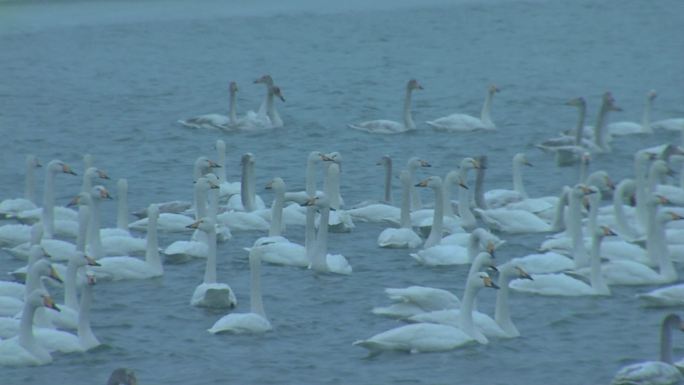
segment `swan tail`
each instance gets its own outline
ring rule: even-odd
[[[382,352],[384,345],[374,341],[370,340],[358,340],[352,343],[353,346],[359,346],[369,350],[369,357],[377,356],[378,355]]]

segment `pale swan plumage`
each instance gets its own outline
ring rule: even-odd
[[[410,194],[411,182],[408,170],[403,170],[400,174],[400,178],[402,185],[402,196],[400,216],[401,228],[386,228],[378,235],[377,243],[380,247],[393,248],[417,248],[423,241],[417,233],[413,229],[411,225],[410,214]]]
[[[494,84],[488,87],[486,96],[479,119],[469,115],[457,113],[453,114],[431,121],[425,122],[436,130],[441,131],[452,131],[457,132],[461,131],[484,130],[495,130],[496,126],[492,120],[490,114],[492,100],[494,95],[500,91]]]
[[[375,120],[367,121],[356,124],[348,124],[349,127],[355,129],[371,133],[382,134],[396,134],[414,130],[416,129],[416,127],[411,114],[411,98],[412,92],[423,88],[414,78],[408,81],[406,87],[403,111],[403,122],[399,122],[390,120]]]
[[[201,115],[178,121],[181,125],[191,128],[200,129],[231,130],[235,129],[239,122],[237,118],[235,106],[236,102],[236,94],[238,90],[237,84],[232,80],[229,85],[229,107],[228,116],[214,113]]]
[[[35,178],[34,173],[36,168],[42,167],[37,157],[30,153],[26,158],[25,190],[23,198],[12,198],[6,199],[0,202],[0,216],[11,217],[15,216],[18,213],[23,211],[36,209],[37,207],[35,199]]]
[[[610,135],[617,136],[640,134],[652,134],[653,130],[651,126],[650,115],[653,101],[657,95],[655,91],[651,90],[646,95],[646,99],[643,111],[641,123],[626,121],[615,122],[607,125],[605,129],[609,132]]]
[[[315,271],[321,273],[330,273],[343,274],[347,275],[352,273],[352,267],[344,256],[339,254],[328,254],[327,249],[328,226],[321,225],[316,233],[316,238],[315,243],[311,249],[310,254],[307,249],[307,254],[310,255],[310,268]],[[320,210],[320,222],[325,223],[329,221],[330,204],[326,196],[322,195],[311,198],[305,205],[308,206],[313,206]],[[307,229],[313,224],[307,223]]]

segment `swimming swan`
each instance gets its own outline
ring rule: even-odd
[[[453,114],[431,121],[425,122],[436,130],[441,131],[451,131],[455,132],[462,131],[469,131],[482,129],[485,130],[495,130],[496,126],[492,120],[490,114],[491,105],[494,94],[500,92],[500,89],[494,85],[490,85],[482,108],[480,119],[469,115],[457,113]]]
[[[403,111],[403,123],[389,120],[373,120],[355,124],[349,124],[348,127],[359,130],[371,133],[384,134],[397,134],[417,129],[413,121],[411,113],[411,95],[414,90],[421,90],[424,88],[414,79],[410,79],[407,84],[406,87]]]

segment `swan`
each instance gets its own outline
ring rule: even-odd
[[[502,243],[498,239],[494,237],[486,230],[482,228],[477,228],[470,233],[467,248],[457,244],[446,244],[438,243],[433,246],[424,249],[410,255],[420,263],[424,265],[433,266],[438,266],[462,264],[467,264],[473,261],[481,247],[489,253],[494,253],[495,249]]]
[[[403,112],[403,122],[399,122],[388,120],[373,120],[355,124],[349,124],[348,127],[359,130],[371,133],[384,134],[397,134],[417,129],[413,121],[411,113],[411,95],[414,90],[421,90],[424,88],[414,79],[410,79],[407,84],[406,87]]]
[[[654,122],[651,125],[652,128],[657,129],[663,129],[673,131],[682,131],[684,134],[684,118],[669,118],[671,119],[666,119]]]
[[[656,193],[664,197],[673,205],[680,206],[684,206],[684,188],[667,184],[659,184],[659,182],[663,180],[668,176],[674,176],[674,172],[664,160],[657,159],[653,162],[649,170],[647,191]]]
[[[241,178],[241,192],[230,197],[226,207],[230,210],[242,211],[250,213],[256,210],[260,210],[266,207],[263,201],[256,193],[256,184],[254,171],[255,163],[255,156],[251,153],[245,153],[241,158],[242,173]]]
[[[276,177],[267,185],[274,191],[274,199],[271,210],[272,212],[271,216],[272,220],[270,226],[268,237],[262,237],[256,240],[253,247],[259,247],[258,251],[260,260],[266,262],[279,265],[284,265],[302,267],[308,267],[309,263],[304,246],[291,242],[286,238],[281,235],[283,227],[282,220],[286,186],[282,178]]]
[[[609,111],[622,111],[622,109],[614,104],[615,101],[610,92],[605,92],[602,98],[602,102],[597,119],[596,125],[594,127],[594,144],[602,150],[599,152],[605,152],[610,151],[609,140],[610,142],[610,134],[604,129],[605,121]]]
[[[377,354],[386,350],[394,350],[407,351],[413,353],[451,350],[475,341],[485,344],[489,342],[487,338],[474,327],[472,317],[472,306],[477,293],[482,287],[498,288],[487,274],[482,272],[471,275],[467,281],[462,310],[460,328],[450,326],[428,323],[418,323],[401,326],[375,335],[367,339],[355,341],[353,345],[360,346],[370,350],[371,354]]]
[[[329,200],[331,210],[328,224],[330,232],[350,232],[355,226],[349,213],[345,210],[340,209],[341,201],[339,190],[340,180],[340,168],[338,163],[331,162],[328,165],[326,176],[327,183],[324,189],[325,193]]]
[[[412,286],[405,288],[386,288],[385,293],[394,303],[385,307],[375,307],[371,310],[373,314],[396,318],[408,318],[415,315],[430,312],[459,308],[461,303],[457,296],[448,291],[443,289],[421,286]],[[470,267],[468,276],[478,272],[485,266],[492,270],[498,271],[494,264],[494,256],[488,252],[481,252],[474,258]]]
[[[646,293],[637,294],[637,298],[639,298],[644,306],[659,307],[680,306],[684,306],[684,284],[678,284],[656,289]]]
[[[492,209],[506,206],[507,204],[520,201],[528,198],[528,195],[525,189],[522,177],[522,166],[533,166],[527,159],[525,153],[517,153],[513,158],[513,190],[501,189],[495,189],[487,191],[484,194],[485,202],[488,208]]]
[[[236,306],[237,302],[234,292],[226,283],[217,283],[216,262],[217,255],[216,230],[215,222],[210,217],[204,217],[190,225],[191,229],[199,229],[207,234],[207,242],[209,251],[206,264],[203,282],[195,288],[191,299],[190,304],[194,306],[217,308],[232,308]]]
[[[267,93],[258,111],[259,112],[248,111],[243,120],[242,130],[248,130],[270,128],[277,128],[283,126],[283,122],[275,108],[273,96],[276,96],[284,102],[285,100],[279,87],[275,86],[273,79],[270,75],[264,75],[253,82],[256,84],[264,84],[267,89]]]
[[[507,263],[498,267],[499,277],[497,295],[495,309],[495,315],[494,319],[483,313],[477,311],[473,311],[473,320],[477,328],[486,336],[500,338],[514,338],[520,336],[520,333],[512,321],[510,315],[508,302],[509,290],[508,286],[511,280],[515,278],[532,280],[533,278],[521,268],[511,263]],[[458,327],[460,323],[460,309],[449,309],[447,310],[439,310],[415,315],[409,318],[409,321],[418,322],[429,322],[436,323]]]
[[[262,333],[272,329],[271,324],[267,318],[263,306],[260,282],[260,268],[262,247],[253,247],[249,252],[250,276],[250,313],[232,313],[224,316],[215,322],[213,326],[208,331],[213,334],[224,332],[241,333]]]
[[[653,101],[657,95],[654,90],[650,90],[646,95],[646,99],[643,112],[641,123],[625,121],[612,123],[607,125],[606,128],[610,135],[619,136],[637,134],[652,134],[653,130],[650,123],[650,115]]]
[[[521,233],[544,232],[551,231],[551,226],[539,217],[530,212],[525,210],[502,208],[483,210],[476,207],[474,210],[491,230],[509,233]]]
[[[232,130],[238,124],[235,105],[236,103],[236,96],[238,89],[237,85],[233,80],[229,84],[229,111],[227,116],[219,114],[205,114],[178,121],[181,125],[191,128],[202,129]]]
[[[227,182],[225,163],[226,153],[226,143],[221,139],[217,139],[215,145],[217,152],[217,163],[220,167],[216,169],[215,173],[219,180],[220,192],[220,198],[223,200],[227,199],[231,196],[240,193],[241,187],[241,182]]]
[[[343,274],[347,275],[352,273],[352,267],[344,256],[339,254],[328,254],[327,251],[328,226],[319,226],[316,236],[316,241],[311,250],[310,259],[310,268],[316,272],[321,273],[330,273]],[[329,221],[330,204],[326,195],[320,195],[312,198],[304,204],[307,206],[316,207],[320,212],[320,219],[321,223],[325,223]],[[310,227],[309,222],[306,227]]]
[[[431,121],[425,122],[436,130],[441,131],[451,131],[455,132],[462,131],[469,131],[482,129],[487,130],[494,130],[497,128],[491,119],[490,112],[493,96],[501,90],[494,85],[490,85],[488,88],[486,97],[482,109],[481,114],[479,119],[469,115],[456,113]]]
[[[618,371],[611,382],[611,385],[654,384],[679,384],[684,378],[678,369],[673,365],[672,354],[672,331],[675,327],[680,330],[684,330],[684,325],[680,317],[675,314],[669,314],[662,320],[660,335],[660,360],[642,362],[626,366]]]
[[[42,252],[39,245],[33,245],[31,251],[37,260],[28,269],[26,285],[4,285],[3,294],[0,298],[0,317],[11,317],[16,315],[24,306],[26,296],[36,289],[43,288],[42,277],[47,277],[56,281],[56,282],[63,283],[62,279],[56,271],[51,265],[50,261],[42,257]]]
[[[510,284],[513,290],[541,295],[558,296],[606,295],[610,295],[610,290],[602,274],[602,267],[599,253],[600,248],[600,244],[604,236],[615,234],[605,226],[595,230],[592,238],[590,284],[562,273],[554,274],[532,274],[532,280],[515,279]]]
[[[33,317],[37,308],[42,306],[59,311],[59,309],[54,303],[52,299],[44,289],[36,289],[27,295],[22,314],[19,335],[11,339],[0,341],[0,365],[5,366],[42,365],[52,362],[52,358],[49,352],[36,341],[33,330]]]
[[[571,165],[578,161],[583,160],[584,155],[587,151],[596,152],[600,151],[600,148],[596,147],[592,141],[584,137],[586,128],[585,124],[586,114],[586,100],[582,97],[577,97],[566,102],[565,105],[578,107],[578,121],[573,133],[573,129],[566,133],[562,133],[561,136],[546,140],[534,146],[544,151],[549,151],[555,153],[555,160],[557,165],[561,167]]]
[[[413,229],[411,225],[410,214],[410,190],[411,184],[409,172],[404,169],[400,174],[400,178],[402,185],[402,204],[400,213],[401,221],[401,228],[385,228],[379,235],[377,241],[378,246],[388,248],[415,248],[421,245],[423,241],[417,233]]]
[[[117,280],[140,279],[147,279],[162,276],[164,272],[159,253],[157,234],[157,223],[159,216],[158,208],[155,204],[151,204],[148,208],[147,248],[144,260],[128,256],[118,256],[101,258],[97,262],[102,266],[95,266],[91,269],[96,275],[105,279]],[[93,223],[91,219],[91,227]]]
[[[107,385],[137,385],[138,383],[137,379],[135,375],[134,371],[126,368],[116,368],[111,374],[108,380]]]
[[[390,156],[384,155],[378,165],[383,165],[385,169],[385,174],[384,183],[385,181],[383,200],[380,202],[364,202],[355,206],[354,208],[347,210],[347,213],[352,216],[352,219],[359,220],[366,222],[387,222],[399,225],[401,218],[401,210],[392,205],[392,196],[391,192],[392,176],[392,160]]]
[[[42,167],[42,166],[37,157],[30,153],[26,158],[26,166],[25,189],[23,198],[6,199],[0,202],[0,217],[13,217],[18,213],[23,211],[36,209],[37,207],[35,203],[35,179],[34,172],[36,168]]]
[[[409,172],[411,183],[411,211],[421,210],[422,206],[420,196],[414,185],[416,171],[420,168],[424,168],[431,167],[431,164],[424,160],[418,157],[411,157],[407,162],[407,169]]]

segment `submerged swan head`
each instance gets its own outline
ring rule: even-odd
[[[408,81],[407,85],[407,89],[410,90],[417,90],[417,89],[421,90],[423,89],[422,85],[419,84],[417,80],[413,79],[412,79]]]

